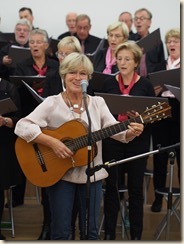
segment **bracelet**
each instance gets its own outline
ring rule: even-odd
[[[4,118],[4,119],[5,124],[3,125],[7,126],[8,122],[8,118]]]

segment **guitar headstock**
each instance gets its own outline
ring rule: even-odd
[[[160,102],[156,105],[154,105],[150,108],[147,108],[141,115],[142,119],[144,123],[144,124],[151,123],[155,122],[156,121],[170,117],[171,117],[171,106],[165,102],[161,103]]]

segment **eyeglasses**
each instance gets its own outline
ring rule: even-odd
[[[108,34],[108,37],[112,39],[113,38],[117,39],[122,38],[125,36],[114,34],[116,35],[112,34]]]
[[[171,40],[167,41],[167,43],[168,45],[172,43],[175,44],[181,43],[180,42],[180,40]]]
[[[133,58],[127,57],[123,58],[121,57],[117,57],[117,61],[120,62],[125,62],[126,63],[131,61],[135,59]]]
[[[40,45],[46,42],[44,41],[39,40],[33,41],[35,40],[31,40],[30,39],[29,44],[33,44],[31,45],[36,44]]]
[[[56,52],[55,54],[57,58],[61,58],[63,59],[69,54],[65,53],[62,53]]]
[[[143,21],[147,19],[147,20],[151,18],[140,16],[142,17],[136,17],[135,16],[134,21],[138,21],[139,20]]]

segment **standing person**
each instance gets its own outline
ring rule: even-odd
[[[120,14],[118,20],[122,22],[126,23],[127,26],[129,30],[129,38],[131,38],[131,35],[134,34],[133,29],[132,31],[133,22],[133,18],[131,13],[126,11],[125,11],[121,13]]]
[[[48,42],[48,35],[46,31],[42,29],[35,29],[31,31],[29,39],[29,45],[31,53],[31,57],[27,59],[23,62],[18,63],[15,70],[14,74],[21,76],[32,76],[36,75],[45,76],[49,79],[49,74],[55,71],[58,71],[59,66],[57,61],[51,59],[46,56],[46,51],[49,45]],[[21,96],[22,102],[22,106],[23,116],[25,116],[31,112],[38,105],[36,101],[34,102],[32,95],[27,90],[23,85],[19,91]],[[18,185],[13,189],[13,201],[15,207],[19,203],[23,204],[24,200],[24,196],[26,184],[26,179],[25,177],[24,184]],[[48,205],[48,201],[42,201],[45,220],[44,218],[45,223],[50,223],[50,211]],[[48,230],[45,234],[47,233],[44,238],[50,239]],[[44,188],[42,188],[42,196],[46,193]],[[39,90],[40,94],[43,92]],[[43,197],[42,197],[42,199],[48,199]]]
[[[94,36],[89,33],[91,29],[92,25],[91,24],[91,20],[89,16],[85,14],[81,14],[77,16],[76,21],[76,33],[74,34],[79,40],[80,41],[83,53],[88,54],[90,53],[91,54],[95,51],[99,44],[101,40],[101,38]]]
[[[19,121],[15,129],[15,133],[26,141],[41,144],[53,150],[53,153],[62,161],[70,158],[76,160],[74,152],[60,140],[41,132],[41,128],[46,127],[58,128],[62,125],[64,126],[66,122],[74,123],[75,119],[79,118],[88,124],[88,120],[84,104],[82,90],[80,84],[82,80],[89,80],[93,72],[93,66],[89,59],[84,54],[74,53],[70,53],[63,61],[60,67],[60,74],[66,87],[66,91],[54,96],[47,97],[32,113]],[[58,182],[47,188],[51,211],[51,240],[68,240],[70,237],[72,212],[75,195],[76,187],[78,188],[78,199],[82,212],[82,228],[85,229],[86,223],[86,187],[87,177],[86,170],[87,166],[81,166],[70,168]],[[98,217],[100,212],[100,208],[102,189],[102,179],[107,178],[107,171],[103,168],[90,177],[90,207],[88,240],[98,240]],[[101,97],[94,97],[87,95],[87,104],[91,118],[92,132],[117,123],[117,122],[111,114],[107,106]],[[123,142],[127,142],[140,135],[143,130],[143,125],[138,123],[130,123],[127,130],[111,137]],[[101,140],[97,144],[98,150],[96,155],[91,163],[91,167],[102,163],[101,152]],[[73,132],[68,129],[68,133]]]
[[[148,73],[156,72],[157,71],[164,70],[165,68],[165,58],[163,44],[161,40],[158,45],[153,47],[152,50],[148,51],[148,52],[143,54],[139,68],[138,72],[141,76],[145,76],[146,77]],[[138,41],[139,40],[149,35],[149,30],[151,26],[152,20],[152,14],[149,10],[145,8],[141,8],[136,11],[134,15],[134,25],[137,32],[131,35],[130,40]]]
[[[66,16],[66,24],[68,28],[68,31],[63,33],[64,34],[59,35],[58,38],[60,40],[65,37],[67,36],[71,36],[75,34],[76,32],[76,23],[77,13],[75,12],[69,12]]]
[[[22,19],[18,20],[15,26],[15,31],[14,29],[15,35],[15,42],[13,43],[9,43],[0,50],[0,77],[5,79],[8,80],[9,80],[9,76],[14,74],[14,72],[15,68],[9,66],[12,62],[12,60],[8,55],[10,47],[13,45],[20,47],[28,47],[28,43],[29,35],[31,30],[31,26],[28,20],[26,19]]]
[[[173,96],[169,91],[162,92],[161,88],[159,94],[157,90],[157,94],[159,96],[168,97],[170,106],[171,104],[172,118],[167,119],[163,121],[156,122],[153,126],[153,145],[154,149],[158,149],[157,146],[159,144],[164,147],[180,142],[180,102],[175,98]],[[180,68],[180,30],[175,28],[168,30],[165,36],[165,41],[167,48],[168,52],[168,56],[166,64],[166,69],[168,70]],[[160,189],[164,188],[166,184],[166,180],[168,160],[168,154],[166,151],[165,153],[161,153],[157,155],[154,155],[153,160],[154,158],[153,165],[153,177],[154,189]],[[163,195],[159,194],[155,192],[155,198],[153,203],[151,207],[151,212],[160,212],[162,208]],[[178,178],[180,184],[180,148],[176,148],[176,156],[178,167]]]
[[[61,64],[66,56],[73,52],[83,53],[82,52],[80,43],[76,37],[72,36],[66,36],[59,42],[57,47],[58,49],[56,55],[58,59],[60,64]],[[63,81],[60,76],[59,73],[59,69],[54,71],[49,75],[49,79],[46,80],[43,90],[43,97],[45,97],[58,94],[65,90],[65,87]],[[48,211],[44,211],[44,217],[42,230],[38,239],[39,240],[46,240],[50,239],[50,228],[51,218],[49,217],[48,219],[47,214],[51,213],[50,212],[49,202],[46,206],[46,208],[49,208],[49,210]],[[78,213],[78,204],[77,200],[75,200],[73,210],[72,222],[71,226],[71,239],[75,239],[75,224]],[[48,198],[47,194],[42,195],[42,201],[47,201],[48,203]],[[81,231],[80,234],[80,239],[83,239],[83,235]]]
[[[118,167],[113,167],[108,169],[109,176],[106,180],[106,190],[104,198],[105,232],[104,240],[114,240],[116,237],[116,227],[118,214],[120,206],[119,205],[118,183],[122,181],[124,182],[124,175],[126,172],[128,177],[127,179],[129,211],[130,232],[131,240],[140,240],[141,238],[143,227],[143,180],[147,161],[147,157],[143,157],[145,158],[133,160]],[[122,95],[122,94],[136,96],[154,96],[154,90],[152,85],[147,78],[139,76],[136,71],[140,63],[142,52],[139,46],[135,42],[129,41],[119,45],[116,50],[115,55],[117,64],[119,71],[117,75],[107,79],[102,90],[103,93],[117,94]],[[149,151],[150,145],[150,133],[151,135],[150,125],[147,125],[140,137],[135,138],[134,140],[127,144],[123,144],[110,138],[103,140],[102,149],[103,163],[112,160],[112,159],[119,160],[141,154]],[[113,116],[120,121],[123,121],[127,119],[129,114],[121,114]]]
[[[108,74],[112,74],[118,72],[118,70],[115,57],[115,51],[118,45],[128,40],[129,32],[128,28],[125,23],[118,21],[117,22],[110,24],[107,29],[108,43],[108,47],[105,48],[101,50],[95,55],[93,60],[94,70],[100,72],[102,72]]]
[[[0,115],[0,152],[0,224],[1,224],[4,206],[4,202],[5,198],[4,194],[4,190],[8,190],[12,186],[22,183],[23,179],[23,174],[16,157],[14,146],[17,137],[14,133],[14,127],[17,122],[21,117],[21,111],[20,100],[18,92],[15,86],[9,82],[3,79],[0,79],[0,100],[8,98],[11,98],[15,104],[18,110],[16,112],[12,112]],[[5,238],[1,232],[1,226],[0,228],[0,240],[5,240]]]

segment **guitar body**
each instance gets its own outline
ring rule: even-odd
[[[37,186],[43,187],[47,187],[52,185],[59,181],[70,168],[75,167],[87,165],[88,157],[88,148],[86,147],[77,150],[72,158],[61,159],[57,157],[53,151],[49,148],[40,144],[28,143],[24,140],[18,137],[15,144],[15,149],[18,160],[22,170],[25,175],[29,181],[33,184]],[[56,130],[42,130],[43,133],[51,136],[60,140],[64,143],[87,134],[87,128],[85,124],[78,120],[73,120],[64,124]],[[95,155],[96,151],[96,147],[94,145],[91,155]],[[34,149],[36,145],[36,150]]]

